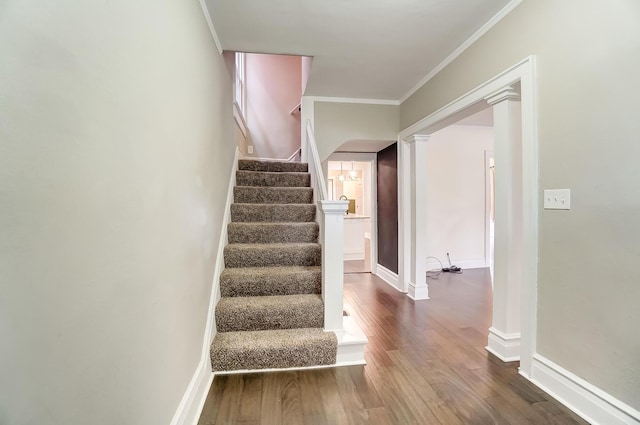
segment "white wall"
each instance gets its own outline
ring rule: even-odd
[[[198,1],[113,1],[100,3],[59,0],[55,2],[4,0],[0,16],[0,214],[0,424],[169,424],[201,357],[209,300],[228,180],[234,156],[231,79],[218,54]]]
[[[249,134],[250,142],[255,147],[253,157],[285,159],[289,158],[294,152],[300,148],[300,137],[301,129],[299,112],[289,114],[293,108],[300,103],[302,94],[302,64],[301,57],[297,56],[250,54],[246,54],[246,86],[247,100],[246,117]]]
[[[423,183],[426,194],[426,220],[425,235],[420,236],[426,241],[426,255],[437,257],[446,265],[446,252],[450,253],[452,261],[462,268],[485,267],[485,150],[493,150],[493,128],[484,126],[467,126],[453,125],[433,133],[426,143],[426,157],[422,159],[426,171],[427,181]],[[431,259],[428,262],[428,269],[439,267],[439,263]]]
[[[640,409],[640,334],[637,329],[640,317],[637,301],[640,297],[639,240],[640,182],[638,171],[640,120],[636,119],[640,106],[640,81],[638,77],[640,66],[640,1],[630,0],[585,2],[578,0],[524,0],[518,7],[400,106],[400,117],[403,128],[444,106],[530,55],[536,56],[537,125],[540,189],[571,188],[571,211],[543,210],[540,201],[539,220],[539,238],[537,351],[542,356],[636,409]]]

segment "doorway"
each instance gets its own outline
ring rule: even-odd
[[[349,208],[344,215],[344,273],[370,273],[374,264],[375,246],[373,240],[375,220],[374,196],[375,180],[373,163],[369,154],[358,154],[354,157],[349,154],[335,153],[327,160],[327,178],[328,190],[330,199],[337,200],[341,199],[349,201]]]
[[[416,173],[422,178],[422,172],[416,163],[416,154],[420,154],[430,134],[491,105],[494,111],[495,151],[495,207],[496,215],[494,304],[493,323],[490,329],[488,350],[504,361],[520,360],[520,373],[528,378],[531,374],[536,342],[537,275],[538,225],[538,179],[537,162],[538,152],[536,128],[535,68],[534,57],[529,57],[439,110],[425,117],[401,132],[398,139],[401,148],[399,153],[400,207],[399,219],[400,289],[408,292],[409,288],[418,284],[416,276],[423,276],[425,246],[421,236],[415,237],[416,217],[423,215],[424,201],[416,191]],[[425,298],[428,298],[428,288],[424,288]],[[511,107],[517,98],[518,108]]]

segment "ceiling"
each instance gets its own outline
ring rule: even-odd
[[[470,37],[508,4],[510,0],[262,0],[205,0],[208,9],[222,48],[226,50],[259,53],[304,55],[314,57],[305,95],[312,96],[343,97],[373,99],[398,100],[409,93],[418,83]]]

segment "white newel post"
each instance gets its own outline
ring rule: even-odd
[[[348,201],[322,200],[318,202],[321,225],[320,241],[322,246],[322,294],[325,306],[324,325],[325,331],[333,331],[340,335],[344,333],[343,320],[343,300],[344,240],[343,236],[344,214],[348,207]]]
[[[487,350],[504,361],[515,361],[520,359],[521,321],[521,292],[522,270],[520,251],[522,247],[523,230],[522,199],[522,137],[520,95],[510,86],[486,98],[487,102],[493,107],[494,124],[495,182],[494,285],[493,321],[489,333]]]
[[[405,140],[409,147],[410,163],[410,170],[411,224],[413,231],[411,235],[411,257],[410,280],[408,284],[408,296],[414,300],[420,300],[429,299],[426,278],[426,253],[426,195],[425,184],[427,177],[425,164],[426,160],[426,144],[430,136],[416,134]]]

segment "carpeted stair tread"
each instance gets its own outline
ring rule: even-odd
[[[314,222],[316,214],[316,206],[312,204],[293,204],[233,203],[231,206],[231,222]]]
[[[224,252],[225,265],[227,268],[248,267],[291,266],[319,266],[321,263],[321,246],[317,243],[289,243],[285,244],[229,244],[225,247]]]
[[[321,268],[316,266],[307,267],[295,266],[287,267],[250,267],[228,268],[223,271],[220,277],[220,289],[222,297],[238,297],[276,295],[309,294],[319,294],[321,290]]]
[[[224,249],[225,268],[220,276],[220,299],[215,309],[216,335],[211,347],[211,359],[214,372],[290,368],[336,364],[337,340],[335,332],[324,332],[324,306],[322,294],[321,246],[318,242],[319,230],[307,163],[271,161],[239,160],[230,221],[227,227],[227,244]]]
[[[234,199],[236,203],[256,203],[279,204],[310,204],[313,200],[313,189],[309,187],[271,187],[249,186],[234,186]]]
[[[238,163],[238,170],[254,171],[277,172],[308,172],[308,164],[299,162],[269,161],[261,161],[257,160],[241,159]]]
[[[265,172],[238,170],[236,173],[236,186],[259,186],[282,187],[310,187],[310,173],[286,172]]]
[[[317,242],[318,238],[319,227],[317,223],[313,222],[297,223],[232,223],[227,226],[228,238],[228,243],[235,243],[245,244],[254,243],[294,243],[299,242],[306,243]]]
[[[336,364],[337,338],[333,332],[325,332],[321,329],[313,329],[269,330],[245,332],[218,332],[210,349],[213,371],[219,371],[299,367]]]
[[[321,295],[316,294],[298,294],[294,295],[246,297],[222,297],[216,307],[215,314],[217,330],[221,332],[244,331],[275,329],[282,329],[324,327],[324,306]]]

